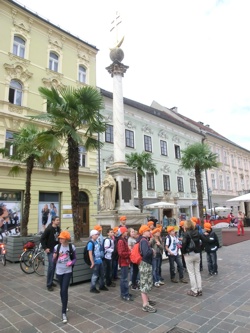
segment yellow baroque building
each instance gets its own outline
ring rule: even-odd
[[[12,151],[11,142],[13,138],[13,133],[18,132],[22,126],[30,122],[28,115],[36,115],[46,111],[46,103],[37,91],[40,86],[51,87],[69,86],[78,87],[85,85],[96,86],[96,56],[98,49],[46,20],[36,14],[13,1],[0,0],[0,28],[1,32],[0,61],[0,148],[8,147],[10,155]],[[52,216],[56,214],[60,216],[62,229],[68,227],[72,233],[73,227],[70,208],[71,202],[68,170],[66,166],[61,168],[57,175],[53,175],[50,168],[42,169],[36,168],[32,174],[31,205],[28,229],[29,233],[35,233],[41,231],[45,222],[49,223]],[[83,221],[81,232],[83,236],[88,235],[90,227],[95,224],[95,220],[92,216],[97,213],[97,185],[98,181],[96,152],[87,152],[81,146],[79,179],[81,212]],[[14,178],[7,175],[13,163],[7,158],[0,154],[0,204],[5,204],[9,212],[9,221],[3,228],[10,229],[19,223],[22,218],[23,200],[25,185],[25,172]],[[47,125],[36,122],[39,128],[43,128]]]

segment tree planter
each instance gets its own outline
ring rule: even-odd
[[[20,256],[23,251],[23,247],[25,243],[32,240],[33,241],[38,245],[40,241],[40,235],[29,236],[25,237],[20,236],[16,236],[12,235],[14,236],[7,236],[9,237],[5,238],[6,248],[6,259],[9,261],[14,263],[19,262],[19,260]]]
[[[92,275],[92,271],[88,265],[84,262],[83,257],[83,250],[85,245],[78,247],[76,247],[76,256],[77,260],[75,265],[73,269],[73,272],[70,284],[71,285],[83,282],[90,281]],[[47,277],[47,269],[48,265],[47,254],[45,257],[45,274]],[[55,278],[56,280],[56,275]]]

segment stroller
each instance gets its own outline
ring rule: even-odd
[[[237,227],[238,223],[238,219],[236,218],[232,218],[229,224],[229,227]]]

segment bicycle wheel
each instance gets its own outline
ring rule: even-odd
[[[21,256],[20,259],[20,267],[23,272],[27,274],[31,274],[34,273],[33,262],[34,251],[33,249],[29,249],[31,250],[24,251]]]
[[[41,251],[36,254],[33,260],[33,266],[35,273],[36,273],[41,276],[44,276],[45,274],[45,255],[43,251]]]

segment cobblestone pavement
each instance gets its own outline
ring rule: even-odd
[[[156,333],[165,332],[177,332],[224,333],[228,332],[243,333],[250,333],[250,261],[248,257],[248,251],[250,247],[250,240],[237,244],[221,248],[218,253],[218,260],[219,272],[218,276],[208,276],[205,253],[203,256],[203,263],[204,269],[202,273],[203,287],[203,297],[191,297],[186,294],[189,286],[181,283],[175,284],[170,282],[168,261],[164,263],[162,268],[165,285],[158,288],[154,287],[151,293],[151,299],[157,302],[157,313],[147,313],[142,311],[140,292],[132,291],[134,302],[126,302],[121,300],[119,290],[119,281],[116,287],[107,292],[102,292],[98,295],[89,293],[89,282],[69,287],[69,301],[68,324],[63,324],[61,320],[61,306],[58,286],[52,293],[46,290],[44,277],[40,277],[34,274],[26,275],[20,269],[19,264],[7,263],[6,267],[0,266],[0,333],[12,333],[17,332],[28,333],[45,332],[43,333],[76,332],[92,333],[97,332],[103,333],[110,332],[116,333],[125,332],[143,333],[152,332]]]

